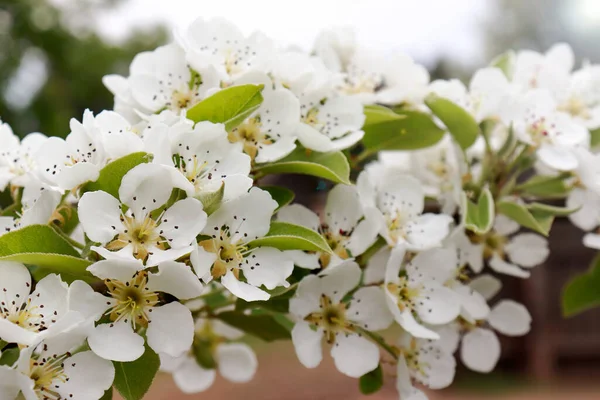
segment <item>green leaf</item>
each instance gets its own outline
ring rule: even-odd
[[[359,386],[361,393],[367,395],[375,393],[381,389],[383,385],[383,370],[380,364],[377,368],[360,377],[359,382]]]
[[[260,188],[270,193],[272,198],[278,203],[278,208],[274,211],[277,212],[281,208],[291,203],[295,196],[294,192],[287,188],[278,186],[266,186]]]
[[[264,85],[256,85],[248,84],[246,85],[232,86],[216,93],[197,104],[187,111],[186,117],[196,122],[205,121],[225,124],[225,128],[228,132],[239,125],[249,116],[260,107],[263,101],[263,97],[261,93]]]
[[[499,213],[504,215],[519,223],[521,225],[537,232],[545,236],[548,236],[550,230],[554,219],[553,215],[541,210],[529,210],[526,206],[509,201],[502,201],[496,205]]]
[[[495,217],[495,213],[494,200],[492,195],[488,188],[485,188],[480,194],[479,198],[476,204],[469,200],[464,191],[462,194],[462,198],[465,205],[465,211],[463,217],[463,221],[466,228],[478,234],[485,234],[492,228]]]
[[[560,207],[539,203],[532,203],[527,206],[529,210],[534,213],[538,212],[541,213],[545,213],[554,216],[567,216],[579,210],[581,207],[572,208]]]
[[[150,162],[152,157],[150,154],[143,152],[136,152],[115,160],[111,162],[101,169],[98,179],[94,182],[90,182],[82,187],[82,192],[95,191],[101,190],[106,192],[118,199],[119,197],[119,189],[123,176],[131,169],[140,164]]]
[[[204,193],[197,197],[202,203],[204,211],[209,215],[218,209],[223,199],[224,193],[224,183],[222,183],[218,191],[208,193]]]
[[[160,367],[160,361],[158,356],[147,344],[144,353],[140,358],[132,362],[113,362],[115,369],[115,377],[114,386],[125,400],[140,400],[148,391]]]
[[[112,400],[113,398],[113,388],[111,387],[112,388],[108,389],[100,399],[101,400]]]
[[[197,336],[194,340],[193,346],[193,350],[194,356],[198,364],[202,367],[206,369],[213,369],[217,367],[217,364],[212,354],[211,347],[212,344],[210,340],[205,340]]]
[[[522,184],[518,185],[515,189],[525,195],[548,199],[549,198],[563,198],[567,196],[570,191],[570,189],[565,182],[566,175],[562,174],[558,176],[546,176],[536,175]]]
[[[568,317],[573,316],[589,309],[600,306],[600,253],[598,253],[592,262],[589,269],[586,273],[576,276],[565,285],[562,295],[562,311],[564,316]]]
[[[478,124],[471,114],[461,107],[445,98],[432,94],[426,98],[425,103],[431,110],[445,125],[450,133],[462,149],[466,149],[473,145],[480,134],[480,129]]]
[[[318,233],[308,228],[293,224],[275,221],[271,223],[269,232],[263,237],[253,240],[248,243],[249,248],[253,248],[262,246],[273,247],[282,250],[297,250],[314,251],[332,253],[331,249],[323,237]]]
[[[91,263],[86,260],[81,258],[78,252],[64,239],[48,225],[31,225],[21,229],[7,233],[0,237],[0,261],[14,261],[49,269],[54,272],[70,274],[76,276],[93,277],[86,269]]]
[[[0,351],[1,351],[6,347],[8,343],[5,341],[0,339]]]
[[[229,311],[218,314],[216,317],[220,319],[224,322],[249,334],[251,334],[266,341],[271,341],[283,339],[292,339],[289,330],[287,329],[271,315],[266,314],[256,315],[246,315],[240,312],[233,311]]]
[[[591,139],[590,144],[593,149],[599,146],[600,144],[600,128],[598,128],[590,131],[590,135]]]
[[[407,117],[399,114],[389,108],[377,105],[366,105],[364,107],[365,121],[363,127],[371,127],[388,122],[393,121],[401,120]]]
[[[256,171],[262,174],[278,174],[291,173],[309,175],[326,179],[336,183],[350,184],[349,176],[350,174],[350,167],[346,158],[342,152],[337,152],[321,153],[312,151],[297,147],[293,152],[281,160],[256,166]]]
[[[516,53],[512,50],[510,50],[495,57],[490,64],[491,67],[495,67],[500,69],[509,80],[512,79],[516,58]]]
[[[3,351],[0,357],[0,365],[9,366],[10,366],[14,365],[17,360],[18,360],[20,352],[18,347],[14,347],[7,350]]]
[[[371,122],[366,108],[367,120],[363,129],[365,133],[362,142],[366,149],[370,152],[375,152],[383,150],[414,150],[429,147],[437,143],[443,138],[445,131],[435,124],[430,115],[416,111],[400,110],[394,113],[398,118],[394,117],[387,112],[379,110],[371,116]]]

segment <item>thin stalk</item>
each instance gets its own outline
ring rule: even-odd
[[[382,336],[373,332],[357,327],[356,331],[366,336],[367,336],[379,345],[383,349],[388,353],[396,360],[398,359],[398,354],[396,350],[392,346],[388,344]]]
[[[85,249],[85,245],[73,239],[59,228],[55,225],[51,225],[52,227],[55,231],[57,233],[70,244],[75,247],[81,250]]]

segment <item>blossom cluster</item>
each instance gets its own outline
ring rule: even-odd
[[[180,389],[189,394],[209,389],[217,373],[237,384],[251,380],[258,368],[257,356],[242,337],[250,334],[266,340],[291,338],[298,359],[306,368],[317,368],[327,347],[339,371],[377,389],[381,379],[394,376],[401,400],[426,399],[423,388],[440,389],[452,384],[458,358],[469,370],[491,372],[502,355],[498,335],[523,336],[530,330],[531,317],[524,305],[501,296],[501,274],[524,279],[550,255],[546,236],[555,216],[568,216],[575,225],[590,233],[600,225],[600,184],[594,132],[600,125],[600,66],[587,65],[573,72],[574,56],[568,45],[558,44],[544,54],[528,51],[506,54],[475,73],[468,87],[457,80],[430,80],[427,70],[405,54],[381,54],[356,44],[350,31],[327,31],[319,36],[311,53],[282,48],[259,32],[246,36],[228,21],[197,19],[188,29],[175,32],[175,42],[135,56],[127,76],[107,75],[103,82],[114,95],[114,109],[72,119],[66,139],[31,133],[20,140],[6,123],[0,126],[0,187],[14,202],[0,211],[0,398],[53,399],[100,399],[113,385],[129,400],[139,398],[119,386],[128,373],[155,374],[158,368],[171,374]],[[292,203],[293,191],[266,184],[265,175],[302,173],[330,181],[324,205]],[[600,234],[587,233],[583,244],[600,250]],[[565,200],[566,207],[541,201]]]

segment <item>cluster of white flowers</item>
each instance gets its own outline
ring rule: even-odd
[[[426,69],[404,54],[379,54],[355,44],[351,31],[330,31],[320,35],[311,54],[279,47],[259,32],[247,37],[226,21],[197,19],[187,30],[175,32],[175,42],[135,56],[128,76],[106,75],[104,83],[115,96],[114,111],[85,112],[81,122],[73,118],[66,140],[33,132],[20,141],[7,124],[0,125],[0,188],[15,200],[0,213],[0,398],[53,399],[99,399],[131,373],[154,374],[158,368],[171,373],[181,390],[190,394],[208,389],[218,372],[231,382],[249,382],[258,368],[256,354],[241,339],[247,333],[267,340],[291,338],[300,363],[312,369],[322,361],[322,345],[325,341],[339,371],[376,390],[384,377],[395,375],[401,400],[426,399],[421,387],[440,389],[452,384],[456,367],[455,352],[466,367],[479,372],[491,372],[501,356],[498,333],[509,336],[526,335],[532,319],[524,306],[510,299],[497,299],[502,283],[492,273],[524,278],[550,255],[546,235],[555,216],[568,215],[576,226],[590,232],[600,225],[600,174],[592,146],[594,129],[600,128],[600,66],[587,65],[573,73],[574,56],[567,45],[557,45],[544,54],[527,51],[505,54],[492,66],[477,71],[468,87],[456,80],[431,82]],[[276,173],[304,173],[335,182],[318,212],[291,201],[286,189],[263,185],[262,176]],[[588,233],[584,244],[600,250],[600,234]],[[399,339],[380,332],[395,324],[403,328]],[[535,201],[566,198],[567,208]],[[371,373],[394,364],[393,374]],[[130,391],[122,392],[127,400],[140,399]],[[353,185],[351,171],[359,171]]]

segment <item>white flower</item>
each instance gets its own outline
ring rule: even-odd
[[[55,137],[49,138],[41,149],[37,152],[36,157],[38,164],[38,171],[41,177],[50,184],[58,187],[62,190],[69,191],[88,181],[94,181],[98,178],[99,172],[106,162],[101,137],[92,113],[86,109],[81,123],[74,119],[70,120],[71,132],[65,140]]]
[[[304,268],[314,269],[337,265],[348,259],[357,257],[366,251],[375,241],[378,235],[378,226],[371,220],[365,218],[356,187],[340,184],[334,187],[328,194],[324,214],[322,219],[316,214],[302,205],[296,204],[284,207],[277,212],[277,220],[303,226],[320,233],[327,241],[334,254],[320,253],[309,253],[298,250],[289,251],[297,265]]]
[[[519,224],[502,215],[497,215],[494,224],[493,229],[484,235],[474,237],[470,239],[463,235],[456,235],[454,240],[461,254],[461,263],[468,263],[473,271],[480,272],[483,267],[483,261],[487,261],[490,268],[497,272],[526,279],[530,276],[530,272],[522,269],[535,267],[545,261],[549,254],[548,241],[541,236],[533,233],[521,233],[511,236],[519,230]]]
[[[102,358],[118,361],[132,361],[140,357],[144,352],[144,340],[137,332],[141,329],[145,329],[148,345],[158,353],[165,353],[174,357],[179,356],[190,348],[193,338],[193,320],[190,310],[177,301],[164,304],[162,293],[167,293],[181,300],[197,297],[202,293],[202,285],[190,268],[184,264],[171,261],[164,262],[158,265],[158,272],[152,274],[144,270],[140,261],[114,260],[104,260],[91,265],[88,269],[92,274],[104,280],[107,287],[107,297],[95,293],[78,296],[82,299],[77,306],[88,314],[95,314],[97,319],[104,314],[112,322],[99,324],[89,333],[88,344],[93,351]]]
[[[535,148],[539,160],[547,166],[560,171],[568,171],[576,169],[578,165],[578,160],[573,149],[579,146],[586,146],[589,142],[589,133],[585,126],[580,125],[567,114],[556,110],[556,104],[549,92],[542,90],[533,90],[523,96],[515,103],[516,111],[513,118],[513,126],[515,134],[519,140]]]
[[[0,123],[0,191],[3,191],[9,184],[18,187],[24,187],[33,179],[32,174],[36,169],[37,165],[36,153],[45,143],[48,138],[44,135],[40,133],[30,133],[21,140],[14,135],[10,127],[4,123]]]
[[[574,55],[572,50],[569,45],[562,43],[558,43],[551,47],[544,55],[530,50],[525,50],[518,52],[512,77],[512,81],[524,90],[531,89],[542,88],[550,90],[555,95],[563,92],[569,83],[570,73],[574,64]]]
[[[290,301],[290,312],[296,317],[297,321],[292,331],[292,340],[299,360],[306,368],[314,368],[319,365],[322,359],[321,341],[324,336],[330,345],[332,345],[331,354],[338,370],[346,375],[357,378],[377,367],[379,362],[379,350],[376,344],[368,340],[361,334],[361,330],[378,330],[387,328],[392,323],[392,317],[386,309],[384,295],[381,289],[376,287],[363,287],[356,291],[348,303],[341,300],[359,284],[361,272],[357,264],[350,261],[336,268],[326,276],[309,275],[301,281],[294,296]]]
[[[570,209],[578,209],[567,217],[577,227],[585,231],[590,231],[597,227],[600,223],[600,155],[594,154],[586,149],[578,149],[576,153],[579,161],[577,170],[575,172],[575,187],[570,191],[566,200],[566,206]]]
[[[506,108],[511,98],[512,89],[506,77],[500,69],[490,67],[481,69],[475,72],[467,89],[463,83],[456,79],[448,80],[438,80],[431,83],[430,88],[431,92],[448,99],[465,109],[468,112],[479,122],[489,118],[498,120],[503,118],[506,112]]]
[[[223,285],[234,295],[247,301],[266,300],[271,296],[259,287],[263,285],[268,289],[273,289],[278,286],[286,287],[290,284],[286,280],[293,272],[293,261],[283,252],[275,248],[262,246],[250,249],[247,244],[255,239],[265,236],[269,230],[271,217],[278,204],[271,197],[269,193],[254,186],[248,193],[228,202],[223,203],[220,208],[210,215],[202,233],[210,238],[199,241],[197,249],[190,255],[191,261],[198,276],[207,282],[214,278],[220,278]],[[240,272],[243,272],[246,282],[240,281]]]
[[[362,105],[359,100],[350,96],[335,95],[329,86],[325,85],[305,92],[300,95],[300,106],[301,122],[297,128],[298,139],[306,148],[322,152],[345,149],[357,143],[364,135],[362,128],[365,118]]]
[[[253,113],[229,133],[229,140],[234,143],[242,143],[243,151],[251,157],[254,162],[261,163],[276,161],[284,157],[295,149],[296,131],[300,117],[300,105],[296,96],[286,89],[279,89],[275,90],[263,90],[264,100],[258,110]]]
[[[192,350],[183,356],[177,357],[171,357],[165,354],[160,354],[162,370],[172,373],[176,385],[185,393],[197,393],[208,389],[214,382],[217,372],[230,382],[237,383],[245,383],[252,379],[256,371],[258,363],[256,356],[252,349],[247,344],[231,342],[240,338],[244,333],[223,323],[216,319],[200,319],[196,321],[194,346],[202,346],[196,351],[208,351],[207,358],[211,358],[215,365],[213,368],[200,366]]]
[[[189,120],[182,120],[169,127],[162,123],[155,124],[144,132],[144,139],[147,150],[154,154],[154,162],[172,167],[172,173],[183,176],[188,181],[183,188],[189,196],[194,197],[215,192],[224,184],[224,201],[231,200],[248,191],[252,185],[252,179],[248,177],[251,166],[250,157],[242,152],[239,146],[230,143],[227,138],[227,134],[222,124],[214,124],[206,121],[200,122],[193,126],[193,122]]]
[[[570,114],[578,122],[590,129],[600,128],[600,65],[588,65],[577,71],[571,76],[570,83],[567,89],[564,93],[560,93],[558,100],[560,110]]]
[[[156,216],[151,213],[162,207],[169,199],[173,188],[172,175],[162,166],[155,164],[140,164],[132,169],[123,177],[119,191],[120,201],[106,192],[100,191],[84,193],[79,203],[79,218],[88,237],[95,242],[99,242],[102,246],[92,246],[92,250],[106,258],[140,259],[148,266],[156,265],[163,260],[174,260],[192,251],[191,245],[206,223],[206,215],[199,200],[188,198],[177,201]],[[127,211],[123,211],[125,206],[129,207]]]
[[[429,388],[434,390],[446,388],[453,382],[456,368],[456,362],[454,357],[451,352],[447,352],[437,341],[429,339],[417,339],[405,333],[400,337],[399,345],[401,356],[398,362],[405,362],[411,378]]]
[[[400,396],[400,400],[428,400],[428,397],[420,390],[414,387],[411,380],[411,374],[406,361],[403,355],[400,355],[398,360],[396,373],[397,377],[396,386]]]
[[[397,322],[408,332],[415,337],[429,339],[438,339],[439,335],[422,324],[441,325],[454,320],[459,315],[461,308],[461,303],[458,296],[449,288],[438,281],[444,280],[446,273],[428,259],[429,255],[425,253],[418,254],[412,261],[405,265],[405,247],[401,245],[393,249],[387,265],[385,276],[385,289],[387,304]],[[400,276],[400,273],[403,268],[407,274]],[[414,317],[416,316],[420,319],[422,323]]]
[[[323,61],[328,68],[333,71],[340,72],[348,65],[356,49],[356,36],[352,27],[346,26],[341,27],[336,27],[333,29],[320,32],[315,41],[314,48],[315,52]]]
[[[227,85],[251,71],[262,71],[267,67],[267,63],[274,50],[272,41],[258,31],[246,38],[233,24],[222,18],[215,18],[208,20],[197,18],[179,39],[186,51],[187,59],[191,67],[199,71],[203,70],[208,67],[212,67],[217,70],[219,78]]]
[[[108,75],[103,78],[104,85],[115,95],[115,109],[129,118],[131,122],[136,122],[140,119],[135,110],[146,114],[157,113],[164,109],[172,110],[177,113],[186,110],[202,100],[219,87],[219,77],[213,66],[191,69],[187,64],[185,51],[175,43],[156,48],[153,52],[144,52],[137,54],[130,66],[130,75],[126,78],[115,75]]]
[[[357,187],[368,219],[373,219],[379,224],[381,236],[392,246],[405,243],[410,250],[421,250],[438,246],[447,235],[452,218],[446,215],[422,214],[424,207],[424,192],[420,183],[414,178],[407,175],[399,174],[391,168],[382,171],[373,169],[364,171],[358,176]],[[377,163],[370,166],[376,167]]]
[[[24,346],[31,346],[41,342],[44,338],[59,334],[64,331],[73,328],[83,321],[85,316],[69,309],[69,287],[57,274],[51,274],[38,281],[32,293],[32,280],[29,272],[23,264],[10,262],[0,262],[0,339],[9,343],[17,343]]]
[[[69,340],[65,341],[61,336],[44,342],[36,348],[32,347],[22,350],[18,360],[12,368],[7,366],[0,366],[0,397],[7,400],[16,398],[20,391],[26,400],[67,399],[100,399],[113,383],[115,372],[112,363],[97,356],[92,351],[86,351],[75,353],[68,352],[81,345],[81,341],[74,346]]]

